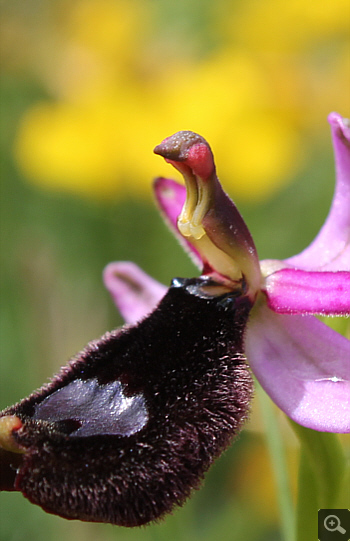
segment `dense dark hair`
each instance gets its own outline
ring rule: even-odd
[[[92,342],[46,385],[18,404],[5,410],[1,415],[16,415],[24,425],[13,433],[13,439],[26,451],[21,455],[10,453],[6,466],[13,469],[11,483],[6,476],[5,489],[19,490],[31,501],[47,511],[67,518],[110,523],[126,526],[140,525],[159,518],[177,505],[181,505],[194,488],[198,488],[205,472],[217,456],[229,445],[247,417],[252,390],[251,377],[243,355],[243,335],[251,304],[245,296],[231,293],[210,296],[211,283],[201,279],[184,280],[176,279],[159,305],[149,316],[137,324],[108,333],[99,340]]]

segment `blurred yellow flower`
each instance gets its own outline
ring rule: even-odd
[[[248,49],[254,49],[259,52],[267,50],[278,52],[282,50],[294,54],[301,52],[305,54],[307,48],[317,46],[323,40],[340,38],[342,34],[348,34],[349,28],[349,5],[348,0],[320,0],[316,3],[309,3],[302,0],[289,0],[285,2],[278,0],[251,0],[247,2],[241,2],[239,6],[237,16],[233,17],[221,17],[221,30],[225,32],[227,36],[233,40],[238,40],[246,45]]]
[[[210,141],[221,167],[219,173],[234,196],[254,201],[268,197],[299,170],[305,160],[305,135],[316,132],[319,123],[332,108],[343,112],[348,102],[345,82],[349,75],[346,28],[346,0],[322,0],[316,5],[294,0],[284,3],[279,0],[232,2],[219,0],[210,6],[213,34],[218,33],[218,46],[196,57],[191,35],[174,49],[174,27],[167,36],[167,18],[161,17],[156,4],[148,0],[75,0],[67,4],[62,0],[63,14],[56,15],[50,53],[42,63],[40,72],[42,81],[53,96],[53,101],[35,104],[24,114],[15,143],[15,156],[24,175],[43,187],[73,192],[95,198],[109,198],[127,192],[150,194],[150,178],[169,172],[152,155],[152,147],[167,135],[182,129],[197,131]],[[204,43],[209,30],[202,28],[202,38]],[[36,50],[44,47],[41,40]],[[55,61],[50,63],[53,49]]]
[[[65,103],[52,104],[42,103],[29,110],[22,123],[20,136],[17,145],[18,163],[32,180],[39,184],[82,194],[87,193],[101,197],[107,196],[117,188],[115,181],[115,175],[118,168],[118,152],[111,139],[109,127],[100,111],[95,108],[81,108]]]
[[[78,43],[82,46],[97,52],[106,59],[116,59],[120,62],[127,59],[128,55],[135,51],[130,51],[129,47],[137,43],[137,36],[144,31],[146,22],[147,12],[144,8],[142,3],[131,0],[80,0],[73,3],[71,8],[68,12],[66,31],[67,38]]]

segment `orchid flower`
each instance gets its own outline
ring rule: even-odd
[[[317,319],[315,315],[337,316],[350,314],[350,123],[338,114],[332,112],[329,116],[334,147],[336,170],[336,184],[334,197],[328,217],[314,241],[301,253],[283,261],[269,260],[258,262],[256,249],[248,229],[235,206],[222,189],[216,175],[212,153],[204,139],[190,132],[180,132],[166,140],[154,150],[183,174],[186,187],[170,179],[160,178],[155,181],[155,195],[165,219],[197,264],[202,267],[204,276],[209,276],[229,287],[246,291],[254,304],[245,334],[245,353],[254,375],[279,408],[298,424],[320,431],[341,433],[350,431],[350,341]],[[166,287],[154,281],[135,265],[126,261],[108,264],[104,273],[104,282],[126,322],[133,323],[153,310],[166,291]]]
[[[156,180],[155,191],[160,207],[169,223],[203,270],[199,278],[174,278],[168,290],[131,263],[111,263],[105,270],[103,279],[128,324],[91,342],[45,385],[22,400],[0,412],[0,489],[21,491],[29,500],[47,511],[65,518],[130,526],[138,526],[160,518],[184,501],[200,483],[211,464],[233,440],[248,417],[253,385],[245,354],[255,375],[279,407],[298,423],[323,431],[346,432],[350,427],[348,411],[350,342],[314,318],[311,314],[341,315],[350,313],[349,239],[350,235],[350,128],[340,116],[333,114],[330,118],[335,146],[337,170],[337,188],[330,214],[315,242],[301,254],[285,261],[259,261],[252,237],[236,207],[223,190],[216,175],[212,151],[203,138],[191,132],[180,132],[162,142],[154,150],[183,173],[186,187],[164,178]]]

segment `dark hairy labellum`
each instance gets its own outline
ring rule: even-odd
[[[153,312],[138,324],[110,332],[90,344],[46,385],[18,404],[3,411],[0,416],[17,416],[23,425],[12,433],[12,437],[23,453],[2,451],[3,489],[20,491],[31,501],[47,511],[66,518],[111,523],[126,526],[137,526],[159,518],[184,502],[194,488],[198,488],[205,472],[238,432],[247,416],[252,389],[251,377],[243,355],[243,336],[251,304],[246,296],[224,291],[210,280],[200,279],[175,279],[164,298]]]

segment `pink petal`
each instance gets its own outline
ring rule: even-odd
[[[137,322],[148,314],[155,308],[166,292],[167,288],[152,278],[144,272],[135,264],[131,262],[114,262],[107,265],[103,272],[103,277],[104,283],[125,321],[132,324]]]
[[[286,260],[289,265],[306,270],[350,270],[350,124],[348,120],[344,119],[337,113],[331,113],[328,118],[331,127],[335,158],[336,174],[336,184],[334,197],[329,214],[318,235],[309,247],[299,254]]]
[[[320,431],[333,432],[350,432],[350,341],[340,335],[312,316],[288,315],[275,314],[262,302],[254,308],[249,323],[246,338],[246,352],[251,368],[262,386],[272,399],[288,416],[301,425]]]
[[[269,275],[266,279],[266,289],[268,306],[275,312],[287,314],[311,314],[334,315],[346,315],[350,314],[350,272],[341,271],[337,272],[309,272],[301,270],[291,269],[286,268]]]
[[[173,180],[165,178],[157,178],[154,183],[154,190],[156,199],[163,216],[166,222],[180,243],[189,254],[194,263],[201,269],[203,266],[201,258],[198,252],[191,243],[186,240],[180,233],[177,226],[178,217],[183,207],[186,197],[186,187]]]

